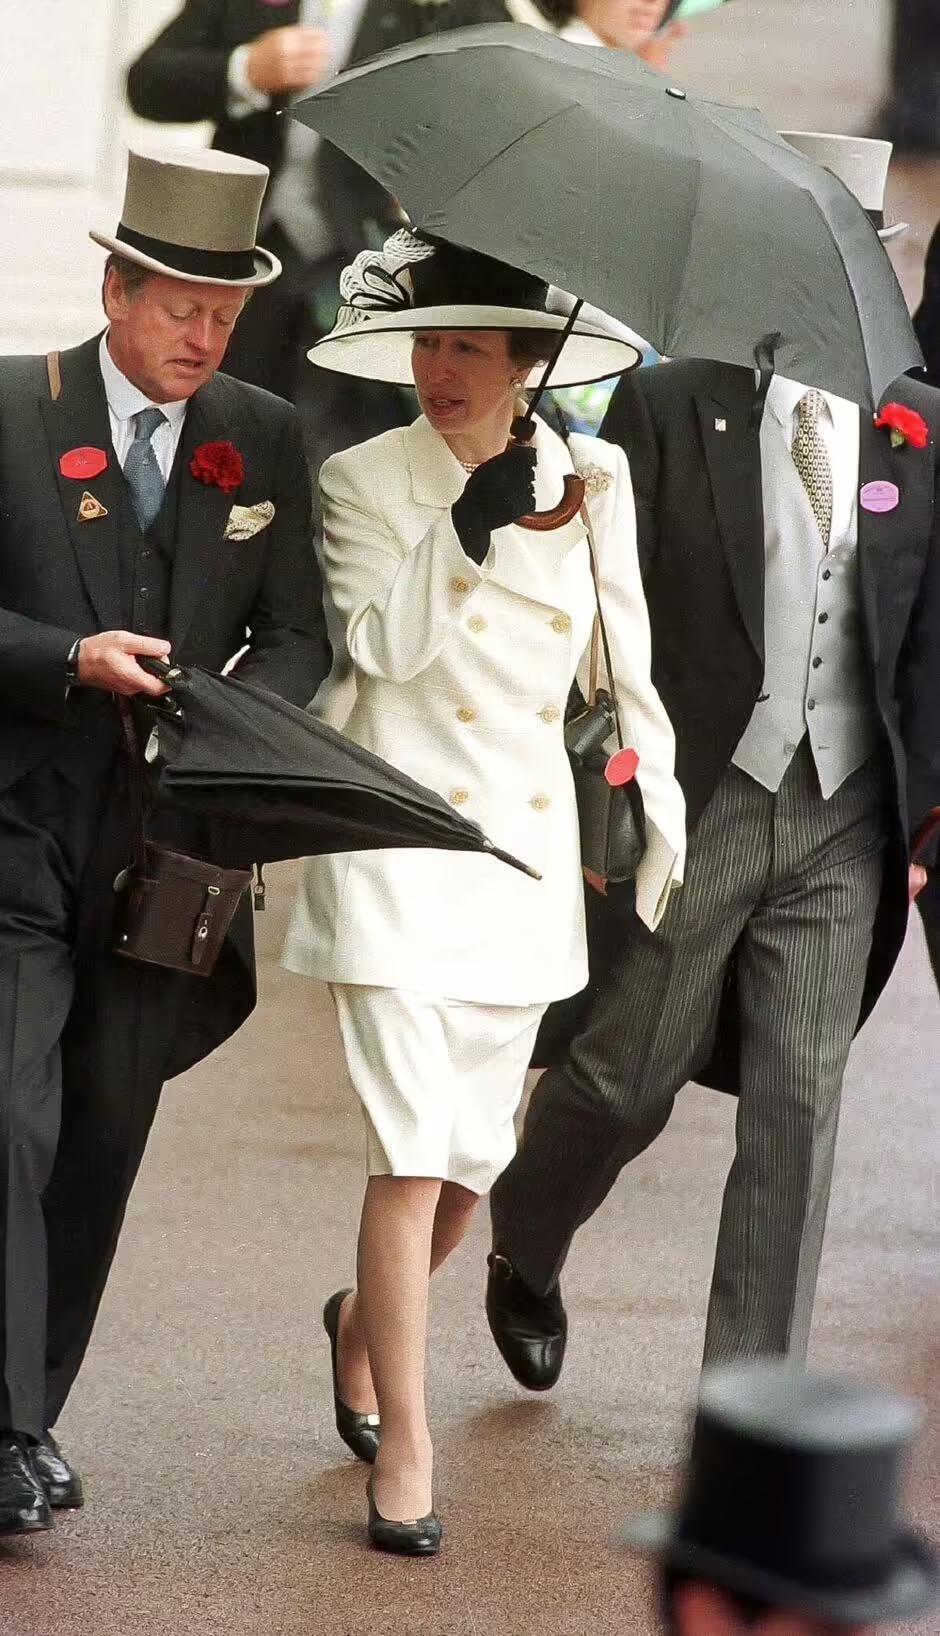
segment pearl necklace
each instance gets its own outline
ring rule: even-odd
[[[458,462],[468,474],[472,474],[478,467],[482,463],[476,462],[472,462],[461,460]]]

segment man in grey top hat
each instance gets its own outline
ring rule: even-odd
[[[706,1362],[806,1352],[827,1209],[843,1074],[852,1038],[888,979],[903,940],[910,896],[922,889],[926,871],[911,860],[911,837],[940,797],[940,393],[902,376],[878,419],[832,394],[774,375],[761,418],[755,414],[755,372],[715,362],[681,359],[622,379],[601,430],[629,455],[653,644],[653,673],[676,733],[676,770],[688,804],[689,850],[685,881],[652,938],[628,911],[609,913],[610,957],[562,1065],[549,1068],[533,1095],[519,1152],[492,1192],[494,1241],[487,1300],[491,1329],[514,1376],[533,1390],[550,1387],[561,1370],[567,1332],[558,1279],[574,1234],[599,1206],[623,1168],[661,1133],[684,1082],[693,1079],[739,1091],[735,1156],[725,1188],[705,1335]],[[852,185],[886,237],[898,230],[880,219],[889,145],[808,133],[783,134]]]
[[[165,155],[130,155],[125,203],[117,233],[91,235],[110,252],[103,281],[106,332],[65,353],[0,359],[0,1075],[0,1534],[51,1527],[51,1508],[81,1505],[81,1484],[50,1435],[85,1352],[163,1081],[197,1062],[237,1028],[255,1003],[250,909],[242,903],[213,974],[203,980],[121,959],[111,952],[115,876],[130,862],[131,825],[115,695],[135,700],[166,690],[138,661],[166,656],[219,671],[238,652],[237,673],[297,704],[307,704],[329,668],[307,474],[295,412],[287,403],[217,372],[248,292],[277,278],[277,260],[254,245],[266,167],[226,155],[175,150]],[[208,850],[199,822],[155,812],[151,837],[197,854]]]

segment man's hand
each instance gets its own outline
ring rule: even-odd
[[[608,883],[605,877],[584,866],[582,872],[585,879],[592,888],[601,895],[606,895]]]
[[[160,697],[169,691],[167,686],[138,665],[136,656],[168,659],[170,652],[169,641],[121,631],[111,631],[84,638],[79,646],[77,672],[78,685],[95,688],[125,696],[142,693]]]
[[[909,903],[913,904],[920,891],[927,885],[928,875],[926,867],[920,864],[912,863],[909,867]]]
[[[769,1613],[755,1624],[748,1624],[737,1610],[733,1601],[722,1592],[706,1584],[686,1584],[676,1587],[674,1596],[677,1636],[831,1636],[861,1636],[865,1636],[866,1627],[837,1626],[799,1613],[782,1610]]]
[[[265,32],[254,41],[246,59],[245,68],[248,80],[259,91],[274,96],[310,88],[319,85],[329,67],[329,47],[327,36],[319,29],[297,25],[276,28]]]

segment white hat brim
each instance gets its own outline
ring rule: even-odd
[[[308,351],[308,359],[318,367],[350,376],[410,387],[414,382],[411,360],[413,334],[420,330],[496,330],[527,329],[560,333],[568,321],[563,314],[523,308],[450,305],[396,310],[343,308],[336,327]],[[564,387],[586,384],[628,372],[641,362],[640,348],[594,324],[577,320],[552,370],[549,386]],[[539,382],[545,366],[534,366],[525,384],[532,386]]]
[[[89,237],[98,245],[153,272],[186,282],[214,285],[222,288],[239,289],[260,287],[271,283],[280,275],[282,268],[279,259],[267,250],[257,245],[252,252],[255,262],[255,273],[251,278],[232,280],[209,276],[202,273],[193,274],[182,271],[168,263],[162,262],[112,236],[90,230]]]

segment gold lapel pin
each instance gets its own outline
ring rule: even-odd
[[[78,511],[78,520],[84,522],[99,519],[108,515],[108,511],[89,491],[85,491],[82,495]]]

